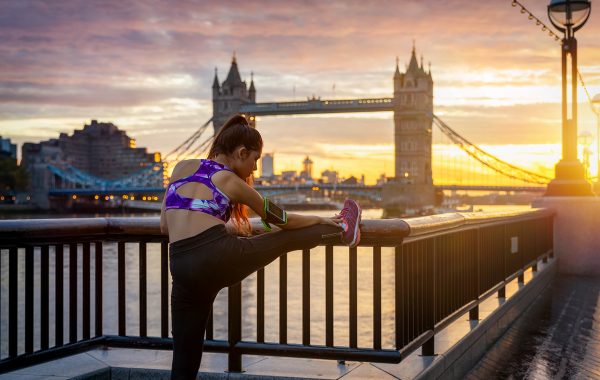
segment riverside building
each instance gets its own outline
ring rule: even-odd
[[[137,187],[156,188],[163,187],[163,168],[160,152],[148,153],[146,148],[137,148],[134,140],[112,123],[105,123],[92,120],[90,124],[84,126],[83,130],[75,130],[72,136],[62,132],[58,138],[37,143],[25,143],[22,148],[22,163],[30,177],[30,191],[36,204],[42,208],[50,208],[49,192],[53,189],[73,189],[86,188],[102,190],[113,187]],[[127,179],[136,176],[135,180]]]

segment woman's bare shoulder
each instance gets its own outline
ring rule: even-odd
[[[199,159],[189,159],[183,160],[178,162],[174,168],[171,177],[171,181],[175,180],[192,175],[197,170],[201,160]]]

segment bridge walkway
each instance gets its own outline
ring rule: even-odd
[[[484,356],[468,375],[469,379],[513,378],[518,379],[600,379],[600,283],[600,278],[572,276],[558,276],[551,287],[532,305],[530,310],[524,314]]]

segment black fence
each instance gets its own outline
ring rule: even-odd
[[[242,371],[241,355],[247,354],[396,363],[421,346],[424,355],[434,354],[435,334],[467,312],[471,319],[478,319],[478,306],[481,301],[493,294],[503,297],[505,284],[517,277],[522,283],[524,271],[530,268],[536,272],[539,260],[545,261],[553,255],[553,212],[541,209],[527,212],[450,214],[410,219],[366,220],[361,224],[362,238],[360,254],[371,255],[372,299],[367,306],[372,308],[372,345],[363,348],[358,345],[358,310],[361,300],[358,296],[358,249],[347,248],[348,272],[348,346],[334,345],[334,242],[325,242],[324,283],[324,345],[311,343],[311,250],[284,254],[279,260],[279,342],[265,342],[265,269],[256,273],[256,303],[255,340],[242,340],[242,284],[228,288],[226,340],[214,339],[214,319],[209,320],[204,350],[228,353],[230,371]],[[8,275],[0,293],[0,320],[9,337],[0,338],[8,348],[0,360],[1,372],[72,354],[100,345],[125,347],[171,349],[172,341],[169,335],[169,304],[168,243],[166,237],[160,234],[158,218],[95,218],[75,219],[0,221],[0,264],[7,263],[8,268],[0,268],[0,272]],[[105,334],[103,321],[103,291],[104,249],[107,244],[116,244],[117,334]],[[288,343],[288,255],[301,254],[301,343]],[[392,247],[394,256],[393,281],[394,292],[393,319],[394,344],[389,348],[382,344],[382,247]],[[159,336],[148,336],[148,244],[160,244],[159,301],[154,300],[151,306],[160,303],[159,324]],[[139,322],[135,332],[126,325],[126,285],[137,281]],[[136,243],[139,269],[134,280],[126,277],[127,243]],[[63,269],[68,262],[69,273],[67,298]],[[54,306],[52,326],[49,317],[50,298]],[[34,290],[39,288],[39,303],[34,304]],[[68,314],[63,311],[68,301]]]

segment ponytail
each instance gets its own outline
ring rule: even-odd
[[[209,151],[207,158],[214,159],[217,155],[222,154],[228,155],[234,152],[237,147],[242,146],[249,150],[262,151],[263,143],[262,138],[256,129],[251,127],[247,119],[241,113],[233,116],[225,122],[216,135]],[[248,210],[246,205],[238,202],[233,202],[232,209],[232,217],[238,233],[247,234],[251,233],[251,226],[248,217]],[[252,186],[252,175],[244,179],[248,185]]]

